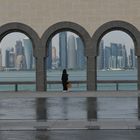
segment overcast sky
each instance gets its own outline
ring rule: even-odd
[[[128,50],[132,47],[134,47],[134,44],[130,36],[124,32],[120,31],[113,31],[108,33],[102,38],[104,41],[104,45],[106,46],[110,46],[110,42],[117,43],[125,44],[128,49]],[[10,48],[15,46],[16,42],[16,40],[21,40],[21,42],[24,38],[28,38],[25,34],[17,32],[13,32],[15,33],[11,33],[4,37],[2,40],[0,44],[0,48],[2,48],[2,53],[4,53],[5,49]],[[57,54],[59,54],[59,41],[58,34],[56,34],[53,38],[52,42],[52,46],[55,46],[57,49]],[[76,38],[77,36],[77,35],[73,33],[72,33]],[[68,32],[68,37],[71,33],[72,32]]]
[[[128,50],[133,47],[134,47],[134,43],[132,39],[127,33],[120,31],[113,31],[108,33],[102,38],[104,41],[105,46],[110,46],[110,42],[116,43],[120,43],[126,46],[127,49],[128,47]]]

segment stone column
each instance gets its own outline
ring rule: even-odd
[[[36,72],[36,91],[46,91],[46,77],[45,79],[46,75],[45,62],[45,61],[44,57],[38,57],[36,60],[36,69],[37,67]],[[36,119],[39,120],[46,120],[47,118],[46,103],[46,99],[44,98],[37,98],[36,101]]]
[[[87,90],[90,91],[96,91],[96,74],[97,76],[96,72],[97,74],[96,67],[96,57],[94,56],[89,56],[87,59]]]
[[[36,91],[46,91],[46,71],[45,66],[46,68],[45,58],[40,56],[41,57],[36,58]]]
[[[137,86],[139,91],[140,89],[140,56],[137,56],[137,63],[138,69],[137,67],[138,79],[138,85]]]
[[[36,91],[46,91],[46,77],[45,79],[46,75],[45,64],[45,59],[41,57],[38,57],[36,60],[36,68],[37,66],[36,73]],[[46,103],[46,99],[44,98],[37,98],[36,101],[36,119],[39,120],[46,120],[47,118]]]
[[[137,63],[138,69],[137,67],[138,79],[138,83],[137,86],[139,91],[140,89],[140,57],[138,55],[137,58]],[[140,97],[138,97],[138,119],[140,119]]]

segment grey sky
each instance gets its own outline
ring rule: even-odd
[[[132,39],[127,33],[120,31],[113,31],[108,33],[102,38],[104,41],[104,45],[106,46],[110,46],[110,42],[116,43],[120,43],[126,46],[127,51],[129,52],[130,48],[134,47],[134,43]]]
[[[129,49],[133,47],[134,47],[134,45],[133,41],[129,35],[124,32],[120,31],[112,31],[108,33],[102,38],[104,41],[104,45],[106,46],[110,46],[110,42],[125,44],[128,52],[129,54]],[[14,32],[9,34],[3,38],[0,44],[0,48],[2,48],[2,53],[5,54],[5,49],[14,47],[16,43],[17,40],[21,40],[21,41],[26,38],[28,38],[25,34],[18,32]],[[57,50],[57,56],[59,53],[59,38],[57,33],[53,38],[52,41],[52,46],[55,46]],[[76,37],[77,37],[77,35],[71,32],[68,32],[68,37],[71,33],[72,34]],[[4,62],[4,56],[6,55],[3,55],[3,64]]]

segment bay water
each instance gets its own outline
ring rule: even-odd
[[[116,71],[97,71],[97,79],[100,80],[137,80],[137,70],[120,70]],[[5,81],[10,81],[8,82],[15,81],[34,81],[36,80],[36,76],[35,71],[1,71],[0,74],[0,82]],[[69,77],[69,81],[87,80],[87,74],[86,70],[70,70],[68,71]],[[62,71],[58,70],[51,70],[53,71],[48,71],[46,72],[47,76],[47,81],[61,81],[61,77]],[[136,90],[137,88],[137,84],[133,83],[129,83],[131,84],[119,84],[119,89],[122,90]],[[116,85],[114,84],[97,84],[97,89],[100,90],[114,90],[116,89]],[[47,91],[61,91],[62,89],[62,85],[60,84],[54,85],[56,84],[50,85],[48,83],[47,87]],[[79,91],[83,90],[86,91],[86,84],[73,84],[71,90],[74,91]],[[24,90],[35,91],[35,85],[19,85],[18,88],[18,90]],[[15,85],[0,85],[0,91],[7,91],[11,90],[13,91],[15,87],[13,86]]]

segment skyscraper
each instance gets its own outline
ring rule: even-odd
[[[15,62],[16,58],[14,50],[14,48],[11,48],[9,52],[9,67],[11,68],[15,68]]]
[[[3,70],[2,63],[2,51],[0,47],[0,71]]]
[[[123,55],[122,48],[122,44],[117,44],[117,68],[122,68],[120,69],[124,68],[123,63]]]
[[[52,69],[52,41],[50,41],[48,45],[49,45],[47,51],[47,69]]]
[[[53,46],[52,49],[52,69],[54,69],[58,68],[58,60],[57,62],[58,58],[57,60],[56,49],[56,47]]]
[[[122,50],[123,62],[123,67],[125,70],[128,66],[128,59],[127,55],[126,46],[124,45],[122,46]]]
[[[78,37],[76,38],[77,44],[77,68],[80,69],[84,69],[85,67],[85,62],[84,49],[84,45],[80,37]]]
[[[56,47],[53,46],[52,49],[52,61],[55,62],[56,60]]]
[[[73,35],[70,35],[68,38],[68,69],[75,69],[77,64],[76,63],[76,50],[75,39]]]
[[[9,57],[10,49],[9,48],[5,50],[5,67],[8,68],[9,68]]]
[[[33,48],[32,43],[30,39],[23,39],[24,47],[25,57],[27,69],[28,70],[32,69],[33,59],[33,50],[32,46]]]
[[[135,51],[132,47],[130,50],[130,55],[129,64],[130,68],[135,68],[136,66],[136,60]]]
[[[99,56],[97,58],[97,67],[99,70],[104,69],[104,41],[102,39],[99,46]]]
[[[16,54],[16,56],[20,55],[24,55],[24,49],[22,43],[23,42],[19,40],[17,41],[16,42],[15,48]]]
[[[105,51],[104,55],[105,54],[104,60],[105,59],[104,61],[105,63],[104,66],[105,64],[105,69],[110,69],[111,61],[111,48],[107,46],[106,46],[104,50]]]
[[[111,43],[111,66],[114,70],[114,67],[116,70],[117,66],[117,62],[118,50],[118,44],[116,43]]]
[[[59,67],[62,69],[66,69],[67,67],[67,32],[60,32],[59,35],[59,61],[60,59]]]
[[[21,41],[19,40],[20,41],[16,41],[15,49],[16,57],[16,64],[17,70],[26,69],[26,63],[24,51],[24,48]]]

